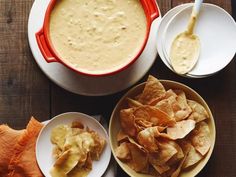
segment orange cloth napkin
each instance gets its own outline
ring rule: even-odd
[[[1,177],[5,177],[8,173],[8,166],[11,159],[12,154],[14,150],[14,147],[16,143],[19,139],[20,137],[24,132],[23,130],[21,131],[14,130],[9,127],[6,125],[0,125],[0,175]]]
[[[9,128],[12,131],[5,131],[3,130],[5,133],[1,135],[0,133],[0,149],[4,151],[4,155],[5,157],[0,156],[0,167],[2,162],[4,169],[4,171],[0,170],[0,176],[7,177],[43,177],[43,176],[37,164],[35,153],[35,147],[37,138],[39,133],[43,126],[43,124],[42,124],[32,117],[30,121],[27,126],[26,130],[20,131],[16,131]],[[1,141],[3,137],[7,142],[5,145],[2,145]],[[11,143],[11,147],[9,149],[9,147]],[[14,137],[12,132],[14,132]],[[17,134],[18,136],[15,135]]]

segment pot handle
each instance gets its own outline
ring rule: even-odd
[[[147,0],[146,2],[150,12],[151,21],[155,20],[158,16],[159,18],[159,12],[156,4],[156,0]]]
[[[36,35],[36,39],[40,50],[42,52],[42,56],[43,55],[45,60],[49,63],[54,62],[58,62],[58,60],[54,57],[49,48],[46,41],[44,32],[43,27],[40,31],[35,34]]]

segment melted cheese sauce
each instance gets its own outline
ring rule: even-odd
[[[185,33],[181,33],[183,34],[178,35],[174,41],[171,47],[170,57],[172,65],[175,71],[180,74],[184,74],[188,72],[193,68],[197,61],[199,54],[200,46],[200,42],[198,37],[194,35],[189,35]]]
[[[139,51],[145,39],[146,33],[146,16],[139,0],[63,0],[59,0],[56,4],[51,14],[50,21],[50,28],[49,30],[51,41],[56,51],[60,57],[66,63],[81,71],[97,74],[113,71],[123,66],[131,61]]]
[[[187,31],[179,34],[180,35],[177,35],[172,44],[170,54],[170,58],[172,66],[175,71],[180,74],[185,74],[192,70],[192,69],[195,65],[197,62],[199,56],[200,50],[200,41],[198,37],[199,36],[194,35],[193,32],[197,17],[193,16],[190,20]]]

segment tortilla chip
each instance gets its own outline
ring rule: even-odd
[[[81,167],[85,163],[87,158],[87,154],[86,153],[82,153],[77,151],[73,151],[69,149],[70,150],[65,151],[56,161],[50,173],[53,177],[57,177],[56,174],[60,173],[67,174],[77,165],[79,161],[83,159],[84,160],[80,162]],[[84,157],[84,158],[82,157],[83,155]]]
[[[174,155],[178,154],[179,146],[176,142],[169,140],[163,140],[165,141],[161,140],[163,141],[159,141],[158,145],[159,145],[160,150],[160,154],[159,152],[161,158],[165,163],[171,159]]]
[[[129,143],[124,142],[122,143],[115,149],[115,153],[116,157],[123,161],[130,160],[131,158],[130,150],[129,149],[127,144]]]
[[[186,153],[184,156],[184,157],[180,163],[177,168],[171,175],[171,177],[178,177],[180,173],[185,161],[186,161],[187,155]]]
[[[181,110],[181,108],[176,99],[177,99],[177,96],[171,96],[167,98],[166,98],[171,106],[172,106],[172,108],[174,112],[174,113],[180,110]]]
[[[52,143],[57,145],[62,151],[65,143],[65,138],[67,134],[68,132],[69,134],[69,128],[68,130],[67,126],[63,125],[59,125],[57,126],[53,129],[51,133],[51,137],[50,138]]]
[[[120,111],[120,120],[121,126],[124,132],[129,135],[133,137],[133,135],[134,137],[136,133],[136,129],[134,125],[134,118],[135,118],[133,114],[133,110],[134,112],[133,108],[128,108],[130,109],[124,109]]]
[[[171,105],[168,100],[169,99],[165,99],[163,100],[162,100],[155,105],[155,107],[156,107],[160,110],[164,112],[170,117],[174,117],[174,112]]]
[[[131,109],[132,108],[138,107],[143,105],[143,104],[136,100],[130,99],[132,98],[127,98],[128,105]]]
[[[170,138],[174,140],[179,139],[181,139],[188,135],[195,127],[195,121],[191,120],[183,120],[179,122],[178,122],[172,127],[168,127],[167,130],[167,134]]]
[[[172,156],[170,160],[168,160],[167,164],[170,166],[172,166],[179,162],[180,160],[184,158],[184,153],[181,147],[180,147],[176,142],[175,147],[177,151],[177,152],[173,157]]]
[[[170,171],[170,167],[167,165],[158,165],[152,164],[152,165],[156,171],[160,174],[162,174],[168,171],[169,169]]]
[[[162,140],[158,141],[158,148],[159,148],[158,152],[154,153],[150,153],[149,156],[149,160],[150,164],[155,165],[164,166],[162,165],[167,165],[167,161],[169,161],[177,152],[176,143],[174,141],[168,140]]]
[[[147,150],[141,145],[136,142],[133,138],[129,137],[128,138],[129,142],[132,144],[133,144],[142,151],[146,153],[147,153]]]
[[[92,158],[90,153],[88,153],[87,156],[86,163],[85,161],[84,167],[87,169],[92,169]],[[70,171],[73,172],[73,171],[74,170]]]
[[[168,170],[161,174],[156,170],[158,169],[150,168],[149,174],[156,177],[170,177],[172,173],[176,170],[177,166],[170,166],[166,165],[166,167],[165,165],[164,168],[163,167],[163,166],[159,166],[162,167],[160,168],[166,169],[169,168]]]
[[[92,160],[99,160],[100,157],[104,149],[106,144],[106,140],[103,137],[99,136],[100,135],[96,132],[93,131],[91,132],[90,133],[94,141],[93,149],[90,152],[90,153]]]
[[[163,132],[166,128],[167,127],[157,126],[152,126],[154,127],[150,127],[145,129],[140,133],[140,131],[138,135],[144,134],[142,135],[144,136],[140,138],[147,138],[149,136],[154,136],[156,138],[160,137],[162,138],[166,138],[170,140],[172,140],[171,137],[170,137],[165,133],[160,133]]]
[[[178,105],[181,108],[175,112],[175,115],[176,121],[180,121],[185,119],[190,115],[192,111],[188,104],[187,103],[186,97],[181,96],[177,96],[176,100]]]
[[[135,118],[134,123],[134,124],[136,128],[137,132],[139,132],[149,127],[152,127],[153,125],[153,123],[143,119],[137,118]]]
[[[157,127],[157,128],[160,134],[163,134],[160,132],[162,132],[168,127],[158,126]]]
[[[192,144],[199,153],[203,156],[208,152],[211,146],[210,134],[210,130],[208,124],[206,122],[202,121],[197,124],[196,127],[191,134],[190,139]]]
[[[186,119],[192,111],[188,104],[187,103],[186,97],[184,93],[178,94],[180,95],[175,94],[172,90],[168,90],[165,95],[161,98],[159,98],[158,103],[156,100],[155,104],[156,102],[155,106],[157,107],[168,114],[171,117],[175,116],[176,121],[180,121]],[[152,105],[154,102],[153,100]]]
[[[209,118],[209,115],[205,108],[200,104],[195,101],[191,100],[188,100],[188,104],[191,108],[193,112],[191,114],[188,118],[188,119],[192,119],[193,120],[197,122],[195,123],[197,123],[204,120]]]
[[[150,103],[149,101],[149,105],[155,106],[156,104],[162,100],[167,99],[170,97],[172,97],[176,98],[177,96],[173,90],[171,89],[169,89],[169,90],[165,92],[165,94],[160,97],[153,99]]]
[[[187,100],[185,92],[182,90],[176,90],[178,89],[174,90],[173,90],[175,94],[176,92],[176,95],[181,97],[186,100]]]
[[[157,79],[154,77],[150,75],[149,76],[144,89],[138,101],[142,103],[143,104],[147,104],[153,100],[157,98],[162,96],[166,92],[165,89],[158,79]]]
[[[140,145],[141,145],[150,152],[157,152],[158,148],[158,145],[156,140],[155,137],[158,136],[158,132],[157,127],[149,127],[151,128],[147,128],[139,132],[137,136],[137,139]]]
[[[144,105],[146,106],[142,106],[135,109],[133,113],[136,119],[137,118],[138,118],[146,120],[153,123],[154,126],[162,126],[173,125],[175,122],[174,118],[169,117],[168,114],[167,114],[159,109],[153,106],[152,106]]]
[[[126,140],[128,140],[128,136],[129,135],[125,134],[121,129],[117,135],[117,139],[118,143],[120,143]]]
[[[58,159],[62,154],[63,153],[61,149],[57,146],[53,147],[53,153],[52,151],[53,158]]]
[[[134,100],[138,101],[140,98],[142,94],[142,93],[139,94],[134,97]]]
[[[129,143],[127,145],[131,153],[131,160],[127,163],[131,168],[137,172],[146,172],[148,168],[148,162],[147,153],[146,153],[138,148],[135,144]]]
[[[168,89],[170,90],[166,91],[165,95],[165,99],[166,99],[172,96],[177,97],[177,95],[172,89]]]
[[[181,144],[181,146],[185,154],[187,154],[187,156],[184,162],[183,167],[183,168],[187,168],[191,166],[192,166],[200,161],[203,157],[200,153],[198,153],[195,149],[191,144],[192,143],[190,143],[186,141],[182,141]]]
[[[60,166],[63,165],[63,164],[69,156],[69,152],[70,153],[68,149],[67,151],[63,152],[56,161],[54,165],[56,166]]]

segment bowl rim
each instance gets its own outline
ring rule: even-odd
[[[189,91],[200,100],[205,105],[203,105],[208,112],[210,116],[209,120],[212,122],[212,133],[211,146],[209,150],[202,160],[206,159],[205,160],[205,161],[202,166],[203,167],[200,167],[194,175],[195,176],[201,172],[202,170],[206,165],[211,157],[212,156],[215,145],[216,139],[216,132],[215,121],[212,113],[208,105],[204,99],[193,89],[186,85],[182,83],[170,80],[164,80],[160,79],[159,81],[165,86],[165,84],[172,84],[178,86],[175,88],[181,87]],[[113,146],[114,146],[112,142],[112,123],[114,121],[115,117],[115,115],[118,109],[122,104],[128,96],[128,95],[132,94],[135,90],[140,89],[140,88],[145,86],[146,82],[143,82],[133,87],[124,94],[120,99],[113,110],[111,116],[110,115],[109,128],[109,139],[112,153],[116,161],[125,173],[132,177],[136,177],[125,169],[127,168],[125,167],[123,162],[118,159],[115,154],[115,150]],[[191,170],[198,166],[200,164],[198,163],[191,168],[190,167]],[[143,175],[147,175],[147,177],[152,177],[152,175],[143,174]],[[130,168],[134,173],[138,173],[136,172]],[[140,175],[143,173],[139,173]]]
[[[143,8],[146,18],[146,32],[145,37],[141,46],[139,50],[135,56],[128,62],[121,66],[110,71],[105,72],[101,73],[91,73],[87,71],[83,71],[74,67],[72,64],[70,64],[61,58],[57,53],[50,39],[49,29],[50,25],[50,16],[53,9],[56,4],[57,0],[50,0],[48,7],[47,6],[46,12],[44,18],[43,27],[34,35],[36,35],[36,39],[41,52],[42,52],[44,58],[48,63],[53,62],[57,62],[62,64],[73,71],[74,71],[80,74],[88,76],[97,76],[95,77],[113,75],[120,72],[124,70],[134,63],[139,57],[142,53],[147,43],[149,37],[151,26],[153,21],[160,16],[160,13],[158,3],[154,0],[140,0],[140,2]],[[45,53],[49,53],[53,56],[49,56]]]

